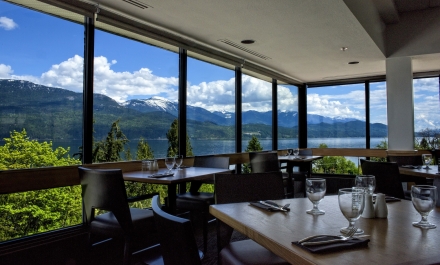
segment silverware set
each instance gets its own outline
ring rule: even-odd
[[[286,212],[290,210],[289,209],[290,204],[285,204],[287,205],[282,206],[270,201],[259,201],[260,204],[270,207],[274,209],[275,209]]]
[[[312,246],[328,244],[342,242],[344,242],[354,238],[367,237],[370,235],[363,235],[355,236],[356,230],[357,232],[357,227],[354,227],[350,229],[346,235],[336,235],[338,236],[332,235],[324,235],[326,234],[320,235],[315,235],[307,237],[298,241],[301,245],[308,246]],[[329,240],[315,241],[309,241],[316,238],[320,238],[321,237],[325,238],[332,237],[334,238]]]

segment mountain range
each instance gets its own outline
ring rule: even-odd
[[[24,127],[32,139],[52,140],[73,139],[81,139],[82,133],[83,94],[74,92],[60,88],[49,87],[22,80],[0,79],[0,108],[2,125],[0,131],[0,138],[9,137],[9,133],[13,130],[21,131]],[[178,110],[178,103],[158,97],[146,99],[132,99],[120,104],[106,95],[94,94],[94,104],[93,111],[95,138],[101,139],[106,136],[112,123],[117,120],[124,134],[130,139],[138,139],[142,137],[146,139],[166,138],[166,134],[173,120],[177,118]],[[203,108],[192,106],[187,106],[188,136],[203,139],[233,139],[235,132],[234,128],[235,120],[235,113],[220,111],[211,112]],[[365,136],[365,122],[354,119],[324,117],[319,115],[308,114],[308,137],[360,137]],[[242,115],[243,127],[243,138],[255,133],[262,138],[271,138],[271,130],[272,112],[244,111]],[[292,138],[297,137],[297,111],[292,111],[278,112],[279,138]],[[387,126],[383,124],[371,124],[371,137],[385,137],[387,133]]]

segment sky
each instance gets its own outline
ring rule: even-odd
[[[81,93],[83,88],[83,26],[0,1],[0,79],[11,79],[26,80],[39,84],[62,88]],[[100,30],[96,30],[94,78],[94,92],[104,94],[121,103],[130,99],[145,99],[153,97],[160,97],[177,102],[178,74],[178,54],[173,52],[111,34]],[[188,57],[188,104],[205,108],[211,111],[234,111],[235,97],[235,76],[234,71]],[[364,90],[363,84],[308,89],[307,113],[333,117],[354,118],[365,121]],[[439,78],[427,78],[414,80],[414,93],[415,127],[416,131],[428,128],[434,129],[440,128],[439,93]],[[272,84],[243,74],[243,110],[270,111],[272,102]],[[384,82],[370,84],[371,123],[386,123],[386,86]],[[281,111],[297,110],[297,94],[295,86],[278,86],[278,104]]]

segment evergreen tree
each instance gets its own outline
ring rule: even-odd
[[[258,139],[254,134],[251,139],[249,141],[246,149],[245,152],[251,152],[262,151],[263,149]],[[251,171],[250,165],[248,164],[243,164],[243,165],[242,169],[243,173],[250,173]]]
[[[137,148],[136,159],[138,160],[149,159],[153,159],[154,157],[153,151],[145,139],[141,137],[138,143]]]
[[[325,156],[321,159],[315,160],[313,164],[313,172],[319,173],[336,174],[358,174],[359,170],[355,164],[351,161],[341,156]],[[326,144],[323,143],[319,145],[319,148],[327,148]]]
[[[115,162],[121,160],[121,154],[124,150],[124,145],[130,141],[127,138],[123,133],[119,126],[119,119],[118,121],[113,122],[110,130],[105,140],[96,142],[94,142],[93,152],[92,157],[93,162]]]
[[[177,155],[178,153],[178,121],[176,118],[172,123],[169,130],[166,135],[168,140],[168,144],[169,144],[167,151],[167,156],[169,157],[173,157]],[[192,147],[188,135],[186,138],[186,156],[194,156],[192,149]]]

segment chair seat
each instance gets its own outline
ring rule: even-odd
[[[219,255],[220,255],[221,264],[224,265],[252,264],[255,265],[279,265],[290,264],[283,259],[260,245],[252,240],[244,240],[232,242],[221,250]]]
[[[176,208],[180,209],[191,210],[200,210],[204,208],[208,211],[209,205],[214,204],[215,201],[213,193],[199,192],[193,193],[187,192],[182,194],[177,195],[176,202]]]
[[[130,211],[134,230],[137,234],[133,235],[137,238],[148,237],[152,237],[152,231],[156,230],[154,219],[153,211],[144,209],[134,208],[130,208]],[[92,233],[97,234],[105,235],[115,237],[121,237],[123,234],[121,227],[115,216],[112,212],[108,212],[97,216],[95,218],[91,223],[90,228]]]

